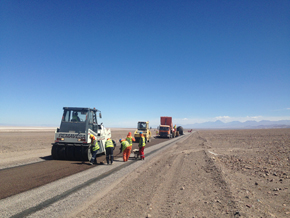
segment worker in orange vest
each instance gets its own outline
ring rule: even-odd
[[[131,132],[129,132],[126,138],[126,139],[129,143],[129,144],[131,147],[132,150],[132,142],[134,141],[135,143],[135,138],[131,136]],[[130,152],[131,154],[131,149]]]

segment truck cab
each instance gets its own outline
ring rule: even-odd
[[[160,137],[167,138],[165,137],[171,138],[172,136],[171,130],[169,125],[160,125],[159,128],[159,137]]]

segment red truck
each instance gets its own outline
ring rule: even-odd
[[[175,130],[172,123],[172,117],[171,117],[164,116],[160,117],[159,136],[160,137],[166,137],[171,138],[175,136]]]

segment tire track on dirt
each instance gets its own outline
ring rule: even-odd
[[[160,155],[154,157],[148,162],[144,162],[144,165],[137,169],[122,181],[119,187],[115,189],[111,192],[109,197],[104,197],[98,202],[98,206],[90,214],[84,213],[79,213],[77,217],[87,216],[100,217],[145,217],[149,214],[153,217],[232,217],[239,216],[237,212],[237,208],[230,191],[228,185],[223,178],[222,172],[218,168],[207,152],[205,142],[197,133],[189,136],[166,149],[164,149]]]
[[[179,174],[181,173],[180,169],[183,165],[184,160],[182,155],[180,154],[176,156],[174,156],[171,154],[165,163],[166,164],[162,166],[164,172],[163,173],[163,180],[159,185],[158,189],[155,193],[151,200],[153,206],[154,205],[158,204],[162,206],[157,208],[158,216],[163,217],[170,217],[170,215],[174,214],[174,206],[179,202],[176,202],[176,192],[172,191],[177,188],[178,181],[181,175]],[[167,169],[167,165],[168,167],[170,169]]]

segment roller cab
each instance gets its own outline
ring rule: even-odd
[[[98,141],[100,146],[97,155],[99,156],[105,154],[105,143],[107,138],[111,138],[111,130],[104,127],[102,123],[98,125],[97,114],[101,119],[101,111],[94,109],[89,108],[69,107],[64,107],[60,127],[56,129],[55,134],[54,143],[52,143],[52,150],[51,152],[53,159],[60,160],[75,160],[86,161],[90,160],[91,156],[91,143],[90,134],[93,134]]]

